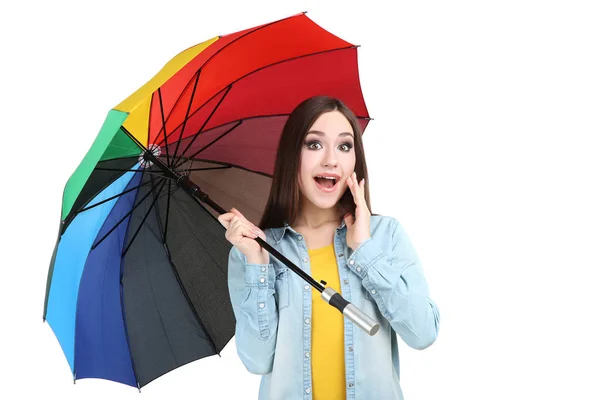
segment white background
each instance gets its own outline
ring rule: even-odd
[[[197,1],[80,1],[5,2],[0,6],[1,80],[0,130],[3,141],[2,229],[0,363],[0,398],[48,397],[70,399],[256,398],[260,377],[248,373],[236,355],[234,339],[219,356],[188,364],[150,383],[141,391],[115,382],[87,379],[73,384],[69,366],[51,329],[42,319],[47,273],[59,223],[63,187],[93,142],[109,110],[140,87],[180,51],[217,35],[230,33],[302,12],[334,34],[358,45],[361,81],[372,121],[364,137],[369,167],[373,212],[395,216],[403,224],[421,259],[431,293],[441,312],[441,331],[436,344],[421,352],[400,343],[401,385],[407,399],[599,399],[600,349],[598,270],[600,266],[600,142],[600,14],[592,1],[425,1],[415,2],[285,1],[215,2]]]

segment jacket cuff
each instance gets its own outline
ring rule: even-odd
[[[348,268],[351,270],[362,279],[367,275],[368,269],[380,259],[384,257],[384,254],[379,245],[374,241],[372,237],[370,237],[360,244],[357,248],[348,258],[346,263]]]
[[[275,271],[273,263],[263,264],[257,264],[249,263],[246,261],[244,266],[245,282],[247,287],[251,287],[266,288],[274,289],[275,277]]]

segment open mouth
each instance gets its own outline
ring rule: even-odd
[[[326,177],[316,176],[314,179],[319,189],[326,192],[330,192],[334,191],[337,187],[339,181],[338,178],[334,177]]]

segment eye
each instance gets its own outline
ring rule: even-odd
[[[311,150],[316,150],[319,149],[313,145],[316,145],[321,146],[320,142],[316,141],[309,141],[304,144]],[[347,142],[340,145],[341,149],[342,147],[345,148],[341,151],[348,152],[351,150],[353,146],[351,142]]]
[[[319,145],[321,144],[317,141],[310,141],[305,143],[307,147],[311,150],[316,150],[316,148],[311,146],[315,145]]]
[[[343,151],[348,152],[353,148],[352,143],[348,142],[346,143],[344,143],[340,146],[346,146],[347,148],[348,149]]]

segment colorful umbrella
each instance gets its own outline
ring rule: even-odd
[[[279,135],[289,113],[305,98],[322,94],[341,98],[360,119],[363,131],[370,119],[360,89],[357,60],[357,47],[329,33],[302,14],[209,40],[179,53],[145,85],[110,111],[92,146],[65,185],[59,234],[49,270],[43,314],[58,340],[73,373],[73,379],[92,378],[107,379],[140,388],[169,371],[200,358],[219,353],[234,335],[235,321],[227,286],[227,268],[230,245],[216,216],[227,211],[216,203],[239,209],[249,220],[258,222],[269,193]],[[322,293],[322,297],[372,335],[379,327],[330,288],[322,286],[258,237],[259,243]]]

